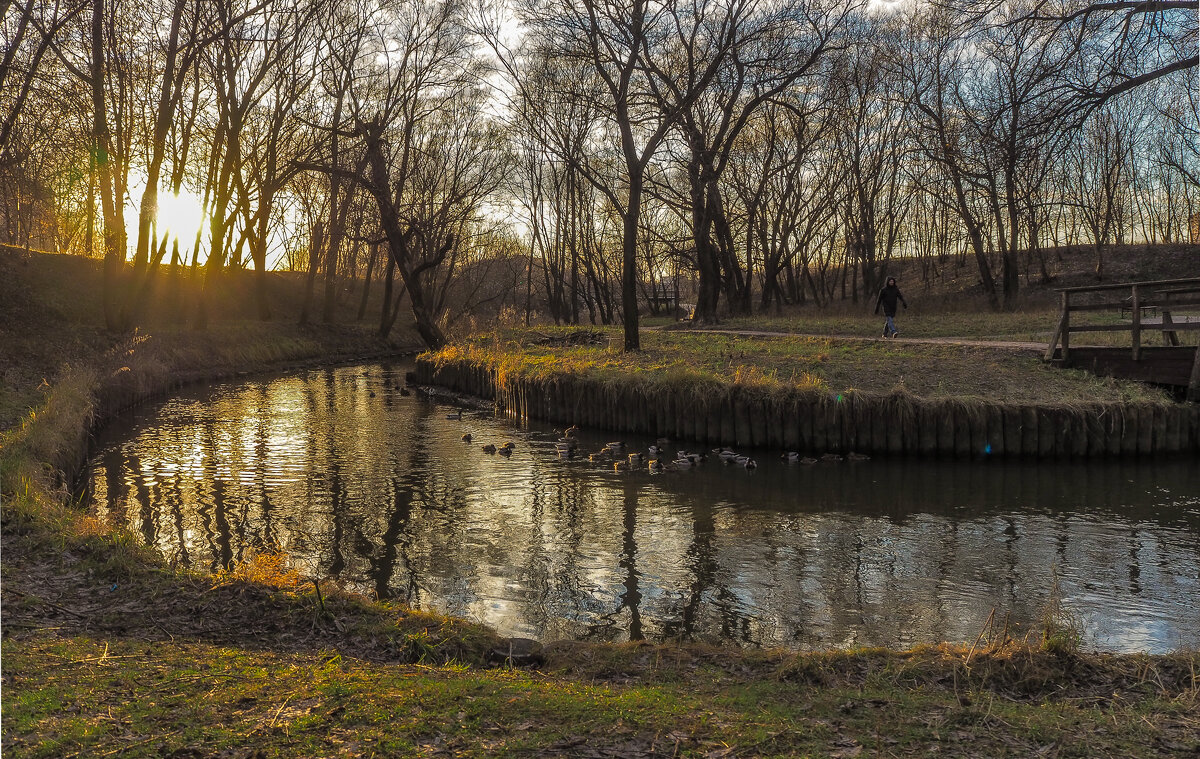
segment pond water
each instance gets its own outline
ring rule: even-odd
[[[457,420],[452,407],[401,392],[405,363],[321,369],[199,388],[139,411],[103,430],[85,475],[86,496],[94,513],[127,526],[177,564],[214,571],[256,550],[282,550],[304,576],[336,579],[365,593],[487,623],[503,634],[541,639],[692,640],[798,649],[975,640],[992,611],[1014,629],[1030,629],[1056,598],[1081,626],[1088,646],[1105,650],[1161,652],[1200,644],[1200,470],[1197,460],[1065,462],[924,462],[886,459],[809,465],[783,463],[775,451],[752,451],[760,466],[752,470],[711,460],[695,468],[655,474],[557,457],[553,428],[535,423],[525,426],[470,410]],[[578,436],[585,453],[616,438],[585,429]],[[483,453],[482,444],[516,443],[510,457]],[[626,439],[627,451],[645,451],[653,440]]]

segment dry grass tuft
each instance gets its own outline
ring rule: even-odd
[[[308,583],[297,571],[290,566],[288,557],[284,551],[252,551],[233,566],[218,573],[215,579],[216,586],[239,581],[253,583],[285,591],[296,591]]]

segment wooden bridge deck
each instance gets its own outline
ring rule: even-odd
[[[1200,309],[1200,278],[1176,280],[1140,282],[1060,289],[1062,306],[1058,325],[1045,353],[1045,359],[1058,365],[1088,370],[1099,375],[1138,380],[1183,389],[1188,401],[1200,401],[1200,348],[1182,344],[1178,335],[1200,330],[1200,317],[1193,314]],[[1071,334],[1101,332],[1129,332],[1131,345],[1127,347],[1072,346]],[[1118,313],[1120,320],[1081,324],[1077,320],[1080,315],[1104,313]],[[1161,331],[1167,346],[1149,347],[1142,344],[1142,332]]]

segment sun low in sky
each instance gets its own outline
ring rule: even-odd
[[[161,190],[158,199],[157,231],[160,241],[164,236],[170,239],[178,239],[181,252],[190,251],[195,244],[196,236],[206,222],[206,218],[200,197],[185,189],[176,195],[168,190]],[[145,180],[143,179],[135,184],[131,182],[131,187],[124,211],[126,227],[136,236],[139,211],[138,205],[144,190]],[[136,240],[130,240],[130,245],[134,244]]]

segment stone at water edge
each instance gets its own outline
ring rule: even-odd
[[[515,637],[505,639],[489,653],[489,660],[496,663],[507,663],[517,666],[541,664],[545,659],[542,645],[539,641],[527,638]]]

